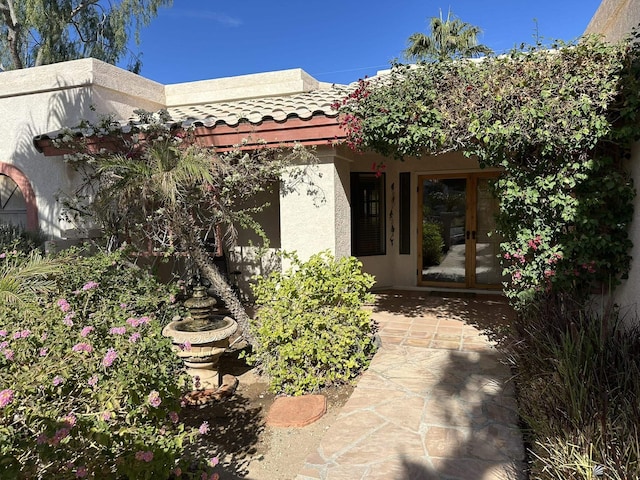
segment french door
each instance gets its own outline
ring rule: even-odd
[[[418,245],[422,247],[418,249],[418,284],[471,288],[498,288],[502,278],[498,255],[500,239],[495,233],[495,216],[498,211],[498,203],[490,191],[490,183],[495,174],[485,173],[470,173],[454,175],[427,175],[419,177],[419,198]]]

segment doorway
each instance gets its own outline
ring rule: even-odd
[[[430,175],[418,176],[419,191],[418,226],[418,245],[422,247],[418,249],[418,285],[427,286],[445,286],[463,288],[499,288],[502,278],[499,260],[499,249],[500,239],[495,232],[495,216],[498,211],[498,202],[491,193],[490,183],[498,174],[482,172],[451,175]]]

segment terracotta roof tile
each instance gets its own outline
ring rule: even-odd
[[[229,126],[236,126],[242,121],[247,121],[253,124],[257,124],[268,119],[282,122],[291,117],[297,117],[303,119],[308,119],[317,114],[322,114],[328,116],[336,116],[337,112],[330,107],[333,103],[347,95],[351,87],[343,85],[335,85],[329,88],[291,95],[271,97],[256,98],[227,102],[171,107],[167,109],[173,120],[186,126],[193,125],[211,127],[217,124],[225,124]]]

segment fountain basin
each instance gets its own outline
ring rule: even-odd
[[[194,378],[194,389],[209,388],[218,388],[219,376],[216,370],[220,356],[225,352],[229,345],[229,337],[237,331],[238,326],[236,321],[230,317],[219,315],[212,315],[207,320],[188,317],[184,319],[173,321],[163,328],[162,334],[172,339],[174,351],[183,361],[189,374]]]

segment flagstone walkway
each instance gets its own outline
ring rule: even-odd
[[[503,298],[493,295],[444,296],[440,293],[388,291],[377,295],[372,317],[378,322],[381,346],[336,421],[326,432],[317,451],[308,457],[296,480],[433,480],[518,480],[524,478],[524,452],[512,384],[508,367],[503,363],[488,338],[480,333],[483,325],[505,323],[512,315]]]

